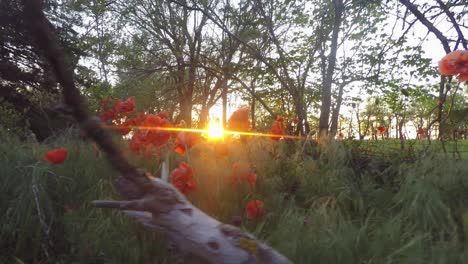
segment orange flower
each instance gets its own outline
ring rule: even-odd
[[[67,149],[65,148],[60,148],[58,149],[54,149],[47,152],[44,156],[44,160],[45,160],[53,164],[57,164],[62,163],[66,160],[67,156]]]
[[[183,156],[185,155],[187,149],[191,148],[197,141],[198,139],[198,134],[193,133],[179,132],[176,137],[174,151],[180,155]]]
[[[245,210],[246,214],[248,219],[256,219],[263,215],[264,213],[264,203],[259,200],[250,200],[247,204]]]
[[[445,75],[454,75],[459,74],[458,81],[468,81],[468,51],[462,50],[457,50],[450,53],[443,57],[441,61],[439,61],[439,70],[440,74]]]
[[[190,192],[198,190],[196,181],[194,179],[193,171],[191,167],[186,163],[185,162],[181,162],[178,168],[174,169],[171,174],[171,182],[178,190],[184,194],[186,194]]]
[[[238,109],[232,114],[228,120],[227,125],[230,131],[238,131],[242,132],[244,131],[248,131],[250,125],[249,116],[249,111],[251,111],[247,108],[242,108]]]
[[[278,115],[276,123],[272,126],[270,131],[272,135],[273,134],[277,135],[279,136],[273,136],[270,138],[274,140],[278,142],[282,135],[286,135],[286,133],[284,127],[284,123],[283,125],[284,118]]]

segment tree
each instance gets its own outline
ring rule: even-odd
[[[468,48],[468,43],[460,25],[463,21],[462,18],[466,15],[468,11],[464,8],[465,4],[461,1],[456,0],[445,3],[440,0],[436,1],[437,5],[431,5],[427,4],[418,5],[407,0],[398,0],[402,5],[406,7],[406,12],[410,12],[416,19],[410,25],[412,26],[417,21],[424,25],[430,33],[434,34],[441,44],[444,50],[447,54],[454,50],[458,49],[460,44],[466,51]],[[439,137],[441,138],[445,135],[444,110],[444,105],[446,101],[447,95],[452,86],[450,77],[441,76],[439,85],[438,98],[438,108],[437,117],[429,125],[430,128],[435,122],[439,123]],[[443,33],[435,25],[435,21],[442,16],[452,27],[456,34],[454,39]],[[449,44],[453,42],[453,47]],[[404,20],[407,19],[405,14]]]
[[[28,128],[35,135],[36,139],[41,141],[52,135],[60,129],[65,128],[70,125],[70,119],[66,117],[67,110],[57,104],[59,93],[56,80],[53,76],[51,68],[48,62],[44,57],[42,51],[31,45],[32,39],[30,30],[26,27],[22,12],[22,1],[0,1],[0,103],[4,109],[14,109],[18,114],[19,120],[8,122],[14,126],[20,126]],[[50,1],[46,6],[47,11],[58,29],[57,32],[71,66],[79,71],[82,69],[76,65],[82,53],[77,47],[77,33],[72,29],[72,25],[75,21],[75,17],[64,9],[59,11],[60,6],[58,2]],[[82,85],[88,85],[89,79],[80,77],[76,81]]]

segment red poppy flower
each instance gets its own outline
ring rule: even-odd
[[[255,173],[249,173],[247,176],[247,181],[252,188],[254,188],[256,186],[256,182],[257,176]]]
[[[282,119],[283,120],[285,120],[281,117],[279,117],[276,122],[271,128],[270,132],[272,133],[270,134],[279,135],[277,136],[272,136],[271,139],[278,141],[281,137],[282,135],[286,135],[286,134]]]
[[[130,142],[130,144],[129,146],[131,151],[136,154],[140,154],[142,145],[141,141],[136,137],[134,136]]]
[[[121,102],[121,100],[117,100],[116,103],[116,108],[115,106],[116,111],[123,115],[124,116],[128,113],[133,112],[133,111],[135,107],[135,101],[134,97],[130,97],[125,101]]]
[[[143,120],[141,125],[148,128],[148,130],[143,130],[135,133],[134,137],[138,137],[142,144],[151,144],[157,147],[161,146],[165,144],[170,140],[171,134],[167,131],[162,130],[158,130],[158,128],[167,128],[172,125],[165,119],[163,119],[157,115],[151,114],[145,116],[145,119]]]
[[[190,148],[197,142],[198,138],[198,134],[193,133],[179,132],[176,137],[174,151],[182,156],[184,156],[186,152],[186,150]]]
[[[127,135],[131,130],[131,128],[129,124],[125,122],[122,125],[118,126],[118,131],[119,131],[121,135]]]
[[[45,160],[53,164],[57,164],[62,163],[66,160],[67,156],[67,152],[66,148],[58,148],[60,149],[56,149],[48,151],[44,156],[44,160]]]
[[[189,193],[190,192],[195,191],[198,189],[196,181],[194,179],[193,171],[191,167],[186,163],[185,162],[181,162],[178,168],[174,169],[171,174],[171,183],[181,192],[185,194]]]
[[[168,114],[164,111],[162,111],[157,114],[160,118],[164,119],[168,119]]]
[[[383,134],[386,130],[387,129],[383,126],[378,126],[380,127],[377,127],[378,132],[381,134]]]
[[[249,163],[242,161],[238,162],[233,163],[233,173],[230,177],[230,183],[236,185],[240,183],[238,182],[248,182],[251,187],[254,188],[256,184],[257,175],[256,174],[252,172],[252,169]]]
[[[338,135],[338,137],[341,141],[344,137],[344,135],[341,131]]]
[[[453,75],[460,74],[458,78],[460,82],[461,81],[468,81],[468,51],[460,50],[451,52],[442,58],[442,59],[439,63],[439,70],[440,74],[445,75]]]
[[[230,131],[238,131],[242,132],[244,131],[248,131],[248,130],[250,126],[249,115],[249,111],[251,111],[247,108],[242,108],[238,109],[232,114],[228,120],[227,125]]]
[[[248,219],[256,219],[263,215],[264,213],[264,203],[259,200],[250,200],[247,204],[245,210],[246,214]]]
[[[421,127],[421,128],[418,129],[417,132],[418,135],[425,135],[425,129]]]
[[[146,160],[149,160],[155,157],[159,157],[158,158],[162,155],[161,154],[160,150],[156,148],[151,145],[145,145],[144,148],[144,154],[143,158]]]
[[[110,121],[116,119],[117,116],[115,111],[113,110],[102,110],[100,116],[101,120],[104,122]]]

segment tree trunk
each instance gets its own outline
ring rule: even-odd
[[[307,120],[307,112],[305,108],[305,104],[303,95],[298,95],[294,100],[294,104],[296,113],[299,121],[297,125],[296,131],[295,135],[307,135],[310,131],[310,127]]]
[[[222,120],[223,128],[226,129],[227,127],[227,100],[228,90],[227,83],[227,79],[225,79],[224,81],[223,79],[222,90]]]
[[[250,109],[251,115],[251,129],[254,130],[256,125],[255,118],[255,109],[256,99],[253,95],[252,97],[251,106],[251,111]],[[252,94],[256,93],[255,92],[255,84],[253,81],[251,84],[252,90]]]
[[[342,102],[342,99],[344,91],[344,85],[340,85],[339,87],[339,91],[335,108],[333,109],[332,116],[330,132],[331,136],[335,136],[337,132],[339,117],[340,110]]]
[[[319,132],[321,136],[327,135],[328,134],[330,114],[331,100],[331,91],[333,75],[336,62],[336,56],[338,44],[338,37],[342,20],[343,4],[343,0],[334,0],[334,22],[331,40],[330,53],[328,57],[328,65],[327,69],[326,74],[323,81],[322,88],[321,103],[319,125]]]
[[[180,119],[184,121],[187,127],[191,127],[192,115],[192,103],[193,105],[192,98],[192,92],[190,91],[186,91],[182,96],[181,100],[180,101]]]
[[[207,126],[208,120],[210,107],[208,105],[204,104],[201,109],[199,119],[198,128],[202,129]]]

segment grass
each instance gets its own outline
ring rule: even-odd
[[[212,216],[229,224],[234,216],[242,216],[242,228],[265,240],[296,263],[465,263],[468,258],[467,242],[468,208],[468,163],[462,158],[441,152],[435,141],[427,148],[424,142],[417,142],[401,151],[397,141],[357,142],[323,142],[318,145],[296,141],[276,142],[266,139],[250,139],[222,145],[208,142],[200,142],[183,157],[171,152],[168,157],[171,169],[175,168],[180,161],[186,161],[194,168],[200,189],[188,196],[193,203]],[[71,132],[42,144],[20,141],[5,133],[0,135],[0,210],[6,214],[0,220],[0,263],[172,263],[176,260],[162,237],[146,229],[118,212],[93,208],[90,203],[94,199],[119,198],[112,185],[115,174],[105,159],[96,155],[90,143],[81,141]],[[229,181],[233,164],[239,161],[249,162],[257,175],[257,186],[253,189],[246,183],[233,186]],[[65,146],[70,153],[65,164],[51,165],[41,159],[46,150]],[[266,214],[258,220],[248,220],[244,214],[245,203],[251,199],[259,199],[265,203]],[[158,175],[160,157],[147,160],[125,153],[133,162]],[[126,142],[121,142],[122,149],[126,149]],[[466,147],[466,141],[460,145]]]

